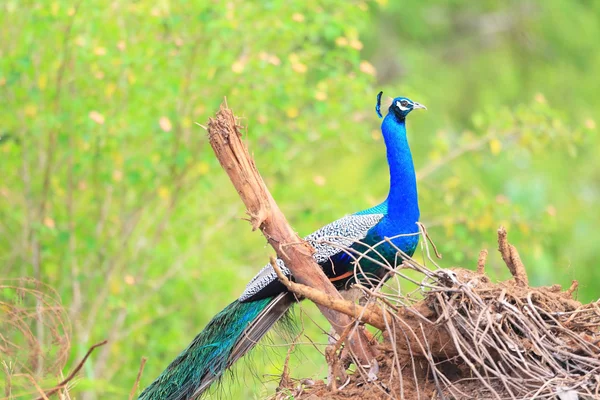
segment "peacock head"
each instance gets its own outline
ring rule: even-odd
[[[396,116],[397,118],[401,120],[405,119],[410,112],[415,109],[428,109],[423,105],[411,100],[405,97],[397,97],[393,99],[389,108],[389,112]],[[377,99],[376,111],[380,118],[382,118],[381,109],[381,97],[384,92],[379,92]]]

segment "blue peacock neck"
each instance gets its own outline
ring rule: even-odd
[[[390,173],[390,190],[386,201],[388,206],[388,218],[410,229],[416,229],[415,223],[419,220],[420,214],[418,203],[416,176],[412,157],[407,138],[405,122],[404,118],[401,119],[390,111],[383,121],[382,126],[382,131],[387,150],[387,156]]]

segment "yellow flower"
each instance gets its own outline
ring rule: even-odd
[[[172,129],[172,124],[169,118],[165,116],[162,116],[159,120],[159,125],[164,132],[170,132]]]
[[[596,128],[596,123],[593,119],[589,118],[585,121],[585,125],[588,129],[592,130]]]
[[[209,171],[209,167],[208,163],[204,162],[199,162],[197,166],[196,167],[196,172],[200,175],[204,175],[208,173]]]
[[[360,71],[366,74],[374,76],[376,75],[376,71],[375,67],[369,62],[364,60],[360,63],[359,67]]]
[[[320,175],[315,175],[313,178],[313,182],[318,186],[324,186],[326,183],[326,178]]]
[[[30,117],[35,117],[37,114],[37,110],[38,112],[37,106],[34,104],[29,104],[24,107],[24,112],[25,116]]]
[[[41,74],[38,79],[38,88],[43,91],[47,86],[47,84],[48,80],[46,75],[42,74]]]
[[[91,111],[88,116],[89,116],[90,119],[100,125],[103,125],[105,122],[105,117],[100,113],[96,111]]]
[[[539,103],[544,104],[546,103],[546,99],[544,95],[541,93],[537,93],[535,96],[535,101]]]
[[[55,227],[55,221],[50,217],[45,217],[43,222],[45,226],[51,229],[54,229]]]
[[[268,61],[270,63],[273,65],[277,66],[281,64],[281,62],[279,58],[275,55],[270,55]]]
[[[347,46],[349,43],[347,38],[343,37],[338,37],[335,41],[336,45],[340,46],[341,47]]]
[[[304,64],[299,62],[297,63],[292,64],[292,68],[295,72],[300,73],[302,74],[307,72],[307,66]]]
[[[294,107],[291,107],[286,110],[286,115],[290,118],[296,118],[299,114],[299,113],[298,109]]]
[[[288,57],[289,61],[293,64],[301,62],[299,56],[295,53],[291,53]]]
[[[502,148],[502,143],[497,139],[492,139],[489,143],[491,153],[494,155],[498,155],[501,152]]]
[[[317,91],[315,94],[315,99],[319,101],[325,101],[327,98],[327,93],[326,93],[322,91]]]
[[[239,61],[235,61],[232,65],[231,68],[234,73],[238,74],[242,73],[245,68],[245,66],[243,62]]]
[[[119,182],[122,181],[123,175],[122,171],[118,170],[114,170],[112,174],[112,177],[115,182]]]
[[[158,192],[159,197],[166,200],[167,199],[170,197],[170,192],[168,188],[164,186],[160,186],[162,187],[159,187],[157,192]]]
[[[356,39],[354,39],[350,41],[350,46],[353,48],[357,50],[361,50],[363,48],[363,44],[360,40]]]

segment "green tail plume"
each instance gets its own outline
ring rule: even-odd
[[[235,301],[229,305],[211,320],[202,332],[198,334],[187,348],[163,371],[161,375],[140,394],[138,400],[185,400],[198,398],[209,388],[211,384],[220,378],[226,370],[251,349],[287,311],[296,300],[292,293],[282,293],[277,296],[246,303]]]

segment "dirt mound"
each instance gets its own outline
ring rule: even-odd
[[[416,301],[404,295],[388,296],[375,291],[368,296],[369,310],[379,310],[386,322],[386,328],[376,342],[378,371],[376,381],[368,381],[369,372],[359,367],[353,374],[333,374],[329,384],[319,381],[301,386],[289,385],[290,380],[281,380],[287,390],[279,392],[279,397],[309,400],[328,399],[512,399],[547,398],[566,400],[600,398],[600,306],[599,302],[583,305],[572,298],[577,282],[564,292],[558,285],[534,288],[529,286],[526,273],[515,248],[506,242],[506,232],[499,231],[500,251],[513,276],[511,280],[494,283],[484,274],[485,254],[481,256],[478,271],[440,269],[432,271],[405,260],[404,267],[418,270],[426,276],[420,284],[421,299]],[[329,362],[331,371],[335,371],[336,363],[348,364],[343,347],[338,345],[337,359]]]

